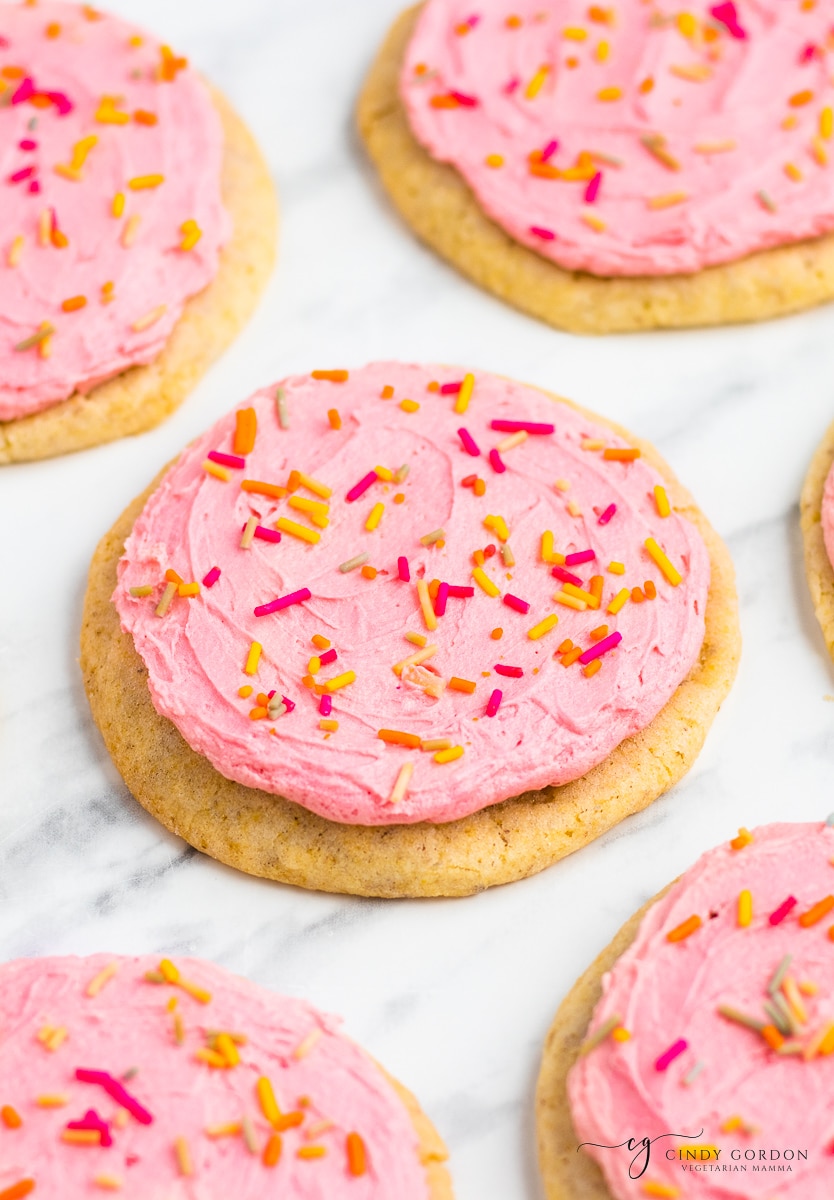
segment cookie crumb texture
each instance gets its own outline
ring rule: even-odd
[[[792,245],[780,245],[689,274],[617,276],[604,277],[561,267],[512,237],[484,211],[457,168],[433,158],[413,134],[400,93],[400,80],[410,42],[422,9],[418,6],[403,13],[393,25],[370,71],[360,97],[357,113],[360,132],[385,188],[408,224],[423,240],[476,283],[525,312],[556,327],[580,333],[598,333],[719,324],[758,320],[803,309],[834,297],[834,235],[826,233]],[[807,117],[807,110],[786,103],[786,115]],[[676,191],[676,172],[666,171],[671,182],[665,193],[669,199]],[[588,187],[588,183],[556,181],[551,187]],[[584,206],[594,222],[599,220],[594,203]],[[824,170],[812,159],[807,169],[812,173]],[[534,236],[544,247],[548,229]],[[698,82],[681,80],[681,87],[698,88]],[[604,110],[617,109],[617,103],[602,103]],[[686,51],[686,39],[681,35],[682,51]],[[668,214],[665,205],[655,211]]]

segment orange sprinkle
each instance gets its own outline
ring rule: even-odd
[[[236,427],[234,435],[234,453],[243,456],[249,454],[254,448],[257,429],[257,417],[254,408],[247,408],[236,411]]]
[[[459,677],[452,677],[448,682],[448,689],[463,692],[469,694],[473,693],[476,689],[476,683]]]
[[[381,395],[381,399],[391,399],[394,394],[394,388],[390,385],[385,385],[382,390]],[[431,390],[431,385],[429,385],[429,390]]]
[[[327,1152],[326,1148],[322,1145],[316,1145],[314,1146],[303,1146],[298,1149],[296,1153],[297,1157],[301,1159],[316,1159],[324,1157]]]
[[[474,494],[479,497],[484,495],[486,490],[486,484],[484,480],[477,478],[474,483],[473,488]]]
[[[53,229],[51,232],[51,239],[52,245],[56,248],[66,248],[69,244],[69,240],[65,234],[59,229]]]
[[[283,1132],[288,1129],[300,1126],[303,1122],[304,1118],[303,1113],[297,1111],[293,1111],[288,1113],[279,1115],[272,1124],[277,1132]]]
[[[346,382],[350,376],[348,370],[338,369],[336,370],[315,370],[311,373],[313,379],[338,383]]]
[[[634,586],[631,591],[630,596],[632,603],[639,603],[644,602],[645,596],[642,590],[639,586]]]
[[[834,896],[830,895],[815,904],[808,910],[799,916],[799,924],[803,927],[809,927],[821,921],[834,907]]]
[[[14,1108],[10,1104],[0,1108],[0,1119],[7,1128],[12,1129],[20,1128],[22,1124],[22,1119]]]
[[[494,640],[500,640],[503,635],[503,629],[500,627],[495,627],[491,632],[490,637]]]
[[[46,26],[45,33],[47,38],[53,39],[59,37],[61,30],[61,25],[57,22],[51,22]]]
[[[346,1149],[350,1174],[354,1176],[363,1176],[366,1171],[366,1155],[364,1142],[359,1134],[355,1132],[349,1132],[346,1138]]]
[[[645,597],[650,600],[655,599],[657,594],[656,587],[653,581],[649,580],[644,582],[643,589]]]
[[[649,197],[646,202],[649,209],[658,210],[668,208],[684,202],[688,199],[688,193],[682,192],[670,193]]]
[[[581,646],[576,646],[565,654],[563,656],[561,660],[563,666],[568,667],[578,660],[578,659],[583,652]]]
[[[270,1136],[264,1150],[262,1160],[264,1166],[273,1167],[277,1165],[280,1159],[282,1150],[282,1140],[280,1134],[274,1133]]]
[[[602,663],[601,658],[597,658],[582,668],[583,675],[587,677],[591,677],[597,673],[601,669]]]
[[[62,310],[65,312],[71,312],[79,310],[86,306],[87,300],[85,296],[80,295],[67,299],[62,302]]]
[[[159,122],[156,114],[146,110],[138,109],[133,112],[133,118],[136,123],[145,126],[154,126]]]
[[[331,644],[330,640],[321,635],[317,634],[312,636],[311,641],[312,643],[317,649],[326,650],[330,648]]]
[[[433,393],[437,393],[440,389],[440,385],[438,381],[430,381],[427,387],[427,391]],[[393,395],[393,388],[392,393]]]
[[[69,1144],[84,1145],[101,1145],[101,1135],[99,1130],[77,1130],[65,1129],[61,1136],[61,1140]],[[0,1200],[2,1200],[4,1193],[0,1193]]]
[[[784,167],[784,172],[793,182],[800,182],[803,178],[802,173],[796,165],[790,162],[787,162]]]
[[[608,625],[603,625],[596,628],[590,632],[590,639],[595,642],[600,640],[608,635]]]
[[[784,1043],[784,1037],[775,1025],[771,1024],[767,1024],[762,1028],[761,1033],[762,1037],[773,1050],[778,1050]]]
[[[419,748],[421,744],[421,739],[419,736],[405,732],[386,729],[382,729],[378,731],[377,737],[388,744],[401,745],[411,748]],[[474,690],[474,683],[471,688],[462,690]]]
[[[276,498],[284,498],[287,494],[287,489],[281,486],[260,481],[244,479],[241,483],[241,489],[248,492],[260,494]]]
[[[742,849],[754,841],[753,836],[745,827],[740,827],[737,837],[733,838],[730,843],[732,849],[737,851]]]
[[[589,592],[597,599],[597,608],[601,602],[604,583],[604,577],[601,575],[595,575],[591,577],[589,584]]]
[[[335,430],[339,430],[342,425],[340,414],[337,409],[330,409],[327,414],[330,427]]]
[[[252,693],[254,689],[252,685],[244,685],[238,689],[238,696],[242,698],[248,698]]]
[[[676,942],[684,940],[701,927],[702,923],[700,916],[695,914],[667,933],[666,940],[670,942]]]
[[[393,498],[393,502],[396,504],[401,504],[405,501],[406,497],[403,493],[397,493]]]
[[[566,638],[559,646],[556,653],[562,655],[567,653],[574,648],[574,644],[570,638]]]
[[[369,580],[375,579],[378,573],[376,568],[375,568],[367,564],[361,568],[361,573],[363,577]]]
[[[258,706],[250,710],[249,715],[250,720],[256,720],[265,719],[268,715],[268,709],[262,706]]]
[[[615,461],[633,461],[641,456],[641,452],[639,448],[622,448],[608,447],[604,449],[602,456],[604,460]]]
[[[789,99],[789,105],[794,108],[804,106],[813,100],[814,94],[812,90],[806,89],[793,94]]]
[[[319,719],[319,729],[328,733],[337,731],[339,727],[338,721],[333,719]]]

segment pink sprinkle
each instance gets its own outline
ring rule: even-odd
[[[89,1109],[81,1120],[67,1122],[67,1130],[93,1130],[100,1133],[100,1143],[102,1147],[108,1147],[112,1145],[112,1139],[109,1124],[103,1120],[94,1109]]]
[[[296,604],[311,599],[311,593],[309,589],[305,587],[283,597],[278,598],[266,604],[259,606],[254,609],[254,615],[259,616],[264,616],[279,611]]]
[[[791,895],[773,912],[770,915],[769,920],[770,924],[774,926],[779,924],[787,915],[790,911],[797,903],[797,899]]]
[[[221,571],[219,567],[213,566],[203,578],[202,582],[203,586],[209,588],[213,587],[220,577]]]
[[[747,38],[746,32],[739,23],[735,4],[728,0],[727,2],[711,7],[708,12],[716,21],[725,26],[733,38],[743,40]]]
[[[547,241],[555,240],[556,236],[554,232],[543,227],[531,226],[528,231],[533,235]]]
[[[232,455],[213,450],[207,454],[208,459],[222,465],[235,469],[244,469],[246,464],[245,458],[236,455]]]
[[[410,570],[408,561],[405,556],[400,556],[397,561],[398,563],[398,573],[400,581],[409,582],[410,580]]]
[[[471,28],[475,28],[480,21],[480,17],[477,13],[467,18],[466,22]]]
[[[34,151],[37,147],[37,142],[31,139],[23,139],[19,144],[19,149],[26,151]]]
[[[331,648],[318,655],[320,661],[322,665],[327,665],[337,660],[338,656],[336,650]]]
[[[572,553],[566,556],[565,561],[565,565],[572,566],[578,565],[595,559],[597,554],[591,549]]]
[[[665,1071],[677,1057],[681,1054],[688,1048],[687,1040],[680,1038],[662,1054],[655,1062],[655,1069],[659,1072]]]
[[[464,448],[471,456],[476,457],[480,456],[480,450],[469,432],[464,427],[457,431]]]
[[[616,504],[612,503],[599,515],[598,524],[602,526],[607,525],[615,514],[617,510]]]
[[[80,1081],[100,1085],[108,1095],[129,1112],[140,1124],[147,1125],[153,1123],[153,1117],[122,1085],[108,1073],[103,1071],[83,1069],[79,1068],[75,1071],[76,1078]]]
[[[523,614],[529,612],[530,607],[529,603],[507,592],[503,597],[504,604]]]
[[[278,543],[282,540],[280,531],[257,525],[254,531],[254,537],[273,543]]]
[[[578,661],[584,666],[609,651],[615,648],[622,640],[622,635],[619,631],[615,631],[581,654]]]
[[[543,435],[552,434],[555,430],[555,425],[548,423],[542,423],[519,420],[495,419],[490,422],[492,430],[511,433],[523,431],[533,435]]]
[[[486,715],[493,718],[496,714],[500,706],[502,698],[502,691],[496,688],[492,693],[487,704],[486,711]]]
[[[519,77],[512,77],[504,87],[505,94],[510,95],[518,88],[520,81]]]
[[[464,107],[477,107],[479,102],[476,97],[470,96],[455,90],[450,90],[449,95],[453,97],[458,103],[460,105]]]
[[[443,616],[446,612],[447,603],[449,592],[449,586],[446,582],[441,582],[438,588],[434,603],[435,616]]]
[[[351,502],[357,499],[363,495],[373,483],[377,481],[377,475],[375,471],[371,471],[349,490],[346,496],[346,501]]]
[[[330,716],[332,709],[332,696],[328,694],[324,694],[320,697],[319,706],[319,712],[324,717]]]
[[[71,112],[74,106],[65,94],[61,92],[48,92],[46,94],[49,99],[58,109],[59,115],[64,116]]]
[[[296,706],[295,702],[286,696],[282,696],[282,700],[286,708],[287,713],[292,712]]]
[[[442,384],[440,388],[440,394],[446,395],[453,394],[457,394],[460,390],[462,385],[462,381],[456,381],[458,382],[453,382]]]
[[[40,183],[36,178],[30,181],[28,190],[32,194],[36,194],[40,193],[41,189]]]
[[[449,585],[448,593],[450,597],[463,598],[470,598],[474,596],[474,587],[470,586],[453,585]]]
[[[559,147],[559,142],[554,139],[549,141],[541,153],[541,162],[547,162],[557,151]]]
[[[492,467],[495,472],[500,474],[506,472],[506,467],[497,449],[494,448],[489,451],[489,460]]]
[[[20,182],[29,178],[35,174],[36,166],[30,165],[19,170],[8,177],[8,182],[13,183]]]
[[[515,678],[519,678],[523,676],[523,669],[519,667],[509,666],[501,664],[496,664],[493,669],[500,675]]]
[[[563,582],[568,583],[580,588],[584,586],[583,581],[577,576],[569,572],[559,565],[552,567],[552,575],[556,578]]]
[[[799,62],[803,64],[812,60],[817,57],[822,57],[819,47],[813,43],[808,43],[803,49],[800,55]]]
[[[598,171],[589,182],[585,192],[584,199],[586,203],[594,203],[599,192],[602,180],[602,172]]]
[[[11,98],[11,104],[16,105],[28,101],[35,93],[34,83],[31,77],[25,77],[20,83]]]
[[[276,689],[272,689],[269,693],[267,693],[269,701],[270,700],[272,700],[276,693]]]

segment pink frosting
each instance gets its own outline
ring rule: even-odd
[[[453,164],[469,184],[485,212],[513,237],[564,268],[609,275],[688,273],[771,247],[821,235],[834,228],[830,166],[832,102],[830,8],[771,0],[716,4],[696,0],[671,0],[660,10],[640,0],[591,6],[580,0],[426,0],[407,53],[400,87],[414,134],[436,159]],[[578,178],[542,178],[531,173],[530,152],[539,152],[556,171],[579,167]],[[491,155],[499,155],[503,165],[489,166]]]
[[[137,519],[121,560],[114,602],[146,665],[154,706],[176,725],[188,743],[228,778],[286,797],[332,820],[364,824],[452,820],[529,789],[573,780],[607,757],[620,741],[646,726],[683,681],[700,651],[710,570],[706,548],[694,526],[676,514],[659,519],[652,491],[660,476],[642,461],[610,461],[580,445],[588,438],[619,448],[623,440],[535,389],[477,371],[469,411],[459,416],[454,395],[427,391],[428,383],[461,381],[463,369],[382,363],[355,371],[341,384],[295,375],[281,385],[290,428],[279,427],[273,387],[254,395],[258,436],[244,468],[224,483],[203,469],[209,451],[232,452],[235,413],[221,420],[182,454]],[[315,546],[284,533],[280,545],[255,537],[249,550],[240,548],[242,530],[253,514],[267,531],[284,517],[314,528],[288,501],[241,490],[241,478],[283,485],[296,469],[332,487],[328,523]],[[541,557],[542,534],[549,530],[560,553],[594,551],[595,560],[566,568],[585,585],[596,572],[603,576],[603,609],[576,611],[552,600],[561,584]],[[315,635],[326,637],[339,657],[316,674],[318,684],[352,670],[356,680],[331,694],[336,733],[320,730],[319,696],[304,686]],[[622,640],[590,678],[578,662],[566,669],[553,653],[568,637],[584,649],[594,648],[589,633],[604,624]],[[492,515],[506,520],[515,566],[506,568],[497,553],[483,567],[502,595],[488,596],[473,578],[473,551],[501,543],[483,521]],[[469,599],[451,595],[433,633],[425,627],[415,583],[422,578],[475,589]],[[495,472],[486,454],[509,435],[490,422],[514,419],[556,424],[555,434],[535,434],[503,455],[505,472]],[[221,577],[193,599],[177,596],[162,619],[155,614],[168,568],[197,583],[216,565]],[[431,753],[383,742],[380,730],[403,731],[425,740],[445,738],[465,751],[455,762],[436,763]],[[405,463],[411,470],[402,485],[377,480],[353,503],[345,495],[377,465],[395,471]],[[425,666],[396,675],[392,667],[419,649],[404,637],[412,630],[439,648]],[[614,616],[604,611],[614,594],[648,580],[656,584],[656,600],[627,604]],[[274,692],[297,706],[276,720],[250,720],[257,695]],[[684,575],[679,587],[670,587],[645,550],[653,536]],[[312,598],[265,616],[255,616],[255,608],[307,588]],[[379,573],[374,580],[338,567],[364,552]],[[407,794],[396,804],[389,799],[404,763],[414,768]],[[448,687],[435,697],[425,691],[455,677],[477,684],[472,695]],[[255,677],[243,673],[252,641],[264,647]],[[551,613],[559,625],[535,641],[527,633]],[[475,459],[461,446],[458,428],[466,428],[481,452]],[[365,523],[378,501],[386,507],[379,527],[370,533]],[[482,498],[460,481],[477,473],[487,486]],[[442,528],[444,545],[423,546],[420,539]],[[486,715],[493,690],[504,694],[495,718]],[[526,614],[502,602],[507,593],[530,606]],[[409,561],[410,583],[399,578],[398,558]],[[326,413],[336,407],[342,428],[331,429]],[[501,675],[497,665],[521,668],[522,677]],[[626,565],[624,576],[606,570],[613,559]],[[132,597],[130,588],[153,586],[150,596]],[[400,400],[420,403],[419,412],[402,411]],[[612,502],[617,512],[603,525],[599,521]],[[255,694],[241,699],[237,689],[250,683]],[[393,400],[380,399],[385,386],[395,389]],[[296,496],[317,500],[301,486]]]
[[[272,994],[216,966],[196,960],[178,960],[176,966],[186,981],[208,991],[210,1003],[200,1002],[178,986],[146,982],[145,973],[158,971],[159,959],[99,955],[91,958],[52,958],[16,961],[0,967],[0,1106],[11,1106],[23,1122],[17,1129],[0,1120],[0,1192],[27,1178],[35,1182],[34,1195],[72,1200],[100,1193],[99,1177],[116,1177],[124,1200],[215,1200],[219,1197],[259,1198],[272,1194],[288,1200],[428,1200],[429,1189],[413,1124],[395,1091],[364,1052],[338,1032],[339,1021],[317,1012],[305,1002]],[[273,1169],[264,1165],[263,1154],[274,1129],[258,1100],[257,1081],[268,1078],[282,1114],[297,1113],[304,1121],[283,1130],[281,1159]],[[220,1070],[195,1057],[218,1032],[244,1035],[237,1066]],[[72,1145],[61,1138],[70,1123],[82,1121],[91,1109],[109,1127],[101,1145]],[[100,1084],[77,1080],[77,1069],[106,1072],[124,1087],[143,1115],[133,1115]],[[347,1134],[358,1133],[366,1151],[366,1172],[357,1176],[348,1169]],[[210,1137],[206,1129],[240,1124],[246,1116],[252,1124],[254,1150],[249,1149],[241,1131]],[[94,997],[86,994],[89,986],[112,962],[118,969]],[[184,1139],[194,1172],[183,1175],[174,1142]],[[324,1156],[305,1159],[297,1151],[310,1146],[324,1147]],[[39,1039],[47,1029],[58,1030],[54,1051]],[[64,1097],[61,1107],[38,1106],[41,1096]],[[181,1045],[176,1041],[175,1013],[181,1018]]]
[[[762,1011],[771,979],[785,956],[791,956],[786,975],[801,987],[804,1018],[783,1045],[810,1049],[817,1035],[834,1024],[834,952],[829,931],[834,913],[804,928],[799,918],[833,891],[834,829],[816,824],[774,824],[753,831],[754,841],[738,851],[725,844],[703,856],[645,915],[635,940],[603,981],[603,993],[590,1024],[591,1032],[616,1015],[632,1036],[625,1043],[609,1038],[576,1062],[567,1082],[577,1140],[607,1145],[671,1133],[688,1136],[664,1138],[653,1145],[648,1170],[638,1179],[628,1177],[634,1150],[587,1148],[601,1166],[614,1198],[622,1200],[646,1196],[645,1185],[653,1182],[679,1189],[665,1194],[702,1200],[823,1200],[831,1194],[834,1128],[834,1061],[827,1045],[809,1056],[776,1053],[759,1033],[719,1015],[717,1007],[724,1004],[767,1023],[772,1019]],[[720,1157],[695,1172],[674,1160],[679,1146],[716,1146]],[[683,941],[668,942],[667,934],[696,914],[704,923]],[[738,925],[738,897],[744,889],[752,893],[753,923]],[[661,1071],[655,1064],[682,1038],[687,1047]],[[631,1172],[636,1175],[646,1161],[642,1152]],[[721,1129],[735,1118],[742,1118],[739,1129]],[[684,1082],[698,1062],[703,1066],[689,1083]]]
[[[231,230],[220,192],[223,133],[208,91],[195,72],[138,29],[112,16],[88,16],[80,6],[46,2],[31,6],[3,4],[0,10],[0,219],[3,232],[0,269],[0,419],[7,420],[41,410],[135,365],[151,362],[163,348],[189,297],[203,289],[216,274],[219,249]],[[191,249],[183,249],[185,223],[194,221],[202,236]],[[20,349],[46,323],[55,331],[45,342]],[[129,181],[163,175],[164,183],[134,190]],[[78,146],[76,179],[56,172],[56,166],[71,167]],[[129,116],[123,124],[98,119],[114,112]],[[65,312],[64,301],[86,298],[85,306]],[[114,216],[114,196],[124,195],[123,214]],[[161,79],[160,68],[167,61],[174,79]],[[97,139],[83,158],[85,138]],[[111,105],[102,107],[103,97],[116,98]]]

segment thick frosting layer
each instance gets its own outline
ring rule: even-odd
[[[629,1165],[638,1149],[587,1149],[600,1164],[615,1200],[657,1195],[705,1200],[825,1200],[831,1193],[834,1116],[834,952],[832,945],[834,829],[816,824],[777,824],[754,830],[751,843],[744,836],[707,853],[648,910],[635,940],[607,976],[588,1032],[592,1034],[614,1018],[632,1035],[624,1042],[610,1036],[577,1061],[567,1083],[577,1139],[613,1147],[629,1138],[663,1138],[652,1146],[649,1166],[639,1178],[629,1178]],[[714,1146],[720,1154],[697,1164],[675,1161],[679,1147]],[[718,1012],[722,1005],[768,1027],[764,1034]],[[701,925],[679,941],[668,937],[694,917]],[[742,893],[749,892],[752,904],[749,925],[744,920]],[[780,1034],[765,1004],[778,1007],[784,1034]],[[636,1176],[646,1162],[641,1150],[631,1171]]]
[[[41,410],[133,366],[151,362],[163,348],[189,297],[203,289],[216,274],[219,250],[230,230],[220,191],[223,138],[219,120],[205,85],[185,61],[131,25],[86,6],[43,2],[34,5],[0,4],[0,225],[4,231],[0,258],[0,419],[7,420]]]
[[[695,527],[675,513],[661,519],[653,492],[661,477],[643,461],[611,461],[605,454],[638,454],[603,427],[530,387],[476,371],[472,398],[462,415],[460,396],[435,389],[462,381],[462,369],[383,363],[353,371],[344,383],[293,376],[279,388],[288,428],[281,428],[272,387],[248,401],[258,416],[255,446],[224,483],[204,468],[209,452],[235,453],[236,414],[227,415],[186,451],[149,500],[125,546],[114,602],[147,667],[153,703],[224,776],[287,797],[332,820],[363,824],[451,820],[530,789],[573,780],[607,757],[619,742],[647,725],[687,675],[701,648],[710,571],[707,551]],[[215,566],[220,577],[192,598],[176,595],[163,617],[156,615],[167,569],[198,585]],[[424,617],[418,591],[435,580],[473,593],[447,596],[444,615]],[[645,548],[647,538],[658,540],[684,578],[672,587]],[[581,653],[602,649],[600,670],[586,659],[565,666],[556,649],[569,641]],[[302,482],[288,498],[280,494],[298,470],[333,491],[325,501]],[[437,650],[424,664],[392,669],[420,649],[406,634],[415,632]],[[519,420],[545,428],[501,453],[497,451]],[[280,544],[265,540],[288,518],[319,542],[311,544],[284,530]],[[440,738],[461,757],[443,763],[419,745]],[[273,691],[296,705],[276,720],[268,718],[266,699]],[[257,609],[304,589],[310,597],[264,616]],[[279,486],[277,498],[243,488],[244,479]],[[390,800],[402,767],[414,773],[404,796]],[[262,532],[243,550],[241,532],[254,515]],[[656,599],[624,603],[632,589],[647,582]],[[244,673],[253,641],[263,647],[254,675]],[[379,730],[404,732],[411,744],[387,744]],[[552,534],[554,554],[543,562],[543,535]],[[402,483],[377,477],[375,467],[389,476],[405,467]],[[315,526],[309,503],[318,504],[325,527]],[[369,556],[363,568],[340,570],[362,554]],[[474,442],[475,458],[462,445],[461,427]],[[604,626],[608,641],[595,643],[590,634]],[[503,693],[495,716],[489,712],[495,690]],[[310,673],[310,658],[322,653],[321,669]],[[407,559],[409,582],[400,577],[399,558]],[[326,638],[331,650],[317,650],[313,637]],[[320,726],[321,719],[338,720],[336,732]],[[349,501],[360,480],[366,491]]]
[[[832,151],[831,11],[827,5],[788,0],[739,0],[739,4],[673,0],[661,6],[640,0],[589,6],[581,0],[426,0],[406,56],[400,87],[414,134],[436,159],[450,163],[463,175],[485,212],[517,240],[560,266],[601,275],[657,275],[694,272],[760,250],[820,235],[834,229],[830,158]]]
[[[428,1200],[429,1189],[413,1124],[397,1094],[365,1052],[337,1032],[339,1023],[300,1000],[277,996],[208,963],[190,960],[159,964],[159,959],[102,956],[15,961],[0,968],[0,1193],[30,1179],[35,1195],[73,1200],[114,1189],[127,1200],[213,1200],[232,1195],[253,1200],[272,1194],[288,1200]],[[78,1079],[78,1072],[104,1072],[109,1078]],[[276,1107],[262,1097],[266,1079]],[[165,982],[179,973],[180,984]]]

